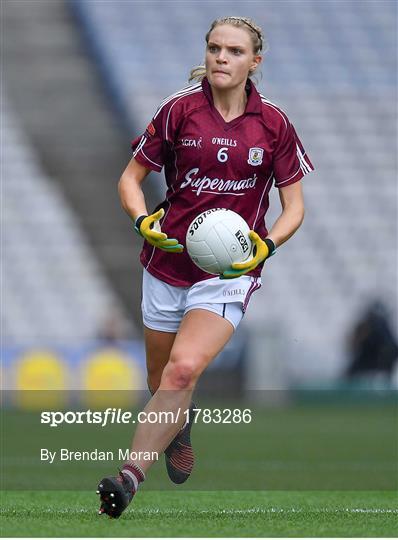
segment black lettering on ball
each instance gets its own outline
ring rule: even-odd
[[[236,237],[241,245],[242,248],[245,253],[249,250],[249,246],[243,234],[239,229],[235,234]]]

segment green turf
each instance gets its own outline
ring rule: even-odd
[[[144,491],[138,494],[129,508],[119,520],[110,520],[107,516],[97,516],[98,500],[93,492],[25,492],[10,491],[2,493],[2,536],[13,537],[137,537],[193,537],[197,536],[214,537],[269,537],[273,536],[292,537],[393,537],[398,535],[398,514],[397,494],[393,492],[284,492],[245,491],[179,492],[177,487],[174,491]]]
[[[105,429],[88,425],[68,425],[56,428],[40,425],[37,413],[20,412],[10,409],[3,413],[2,462],[2,486],[9,491],[2,492],[2,512],[1,535],[15,537],[136,537],[196,537],[273,537],[393,537],[398,535],[397,469],[396,404],[375,405],[338,403],[324,404],[317,403],[274,408],[253,408],[253,421],[249,424],[196,424],[192,434],[196,456],[195,471],[187,484],[173,489],[165,471],[163,456],[154,466],[130,508],[118,521],[96,515],[99,505],[94,490],[101,476],[115,473],[121,462],[58,462],[51,465],[40,463],[40,448],[113,449],[129,446],[134,426],[110,426]],[[22,491],[33,485],[38,489],[34,492]]]
[[[195,472],[186,485],[180,487],[184,490],[199,491],[211,490],[227,491],[236,489],[236,476],[241,490],[281,491],[314,490],[359,491],[389,491],[397,489],[398,469],[398,446],[396,431],[398,419],[397,408],[391,404],[377,406],[338,404],[297,405],[275,408],[253,408],[253,421],[248,424],[206,424],[198,421],[191,433],[196,455]],[[3,428],[2,447],[2,473],[3,489],[28,490],[33,484],[37,490],[65,489],[90,490],[100,478],[116,471],[122,460],[118,458],[117,449],[129,447],[134,429],[133,425],[110,425],[103,429],[99,425],[73,424],[53,428],[40,424],[38,413],[8,410],[2,413]],[[56,461],[52,464],[40,461],[40,448],[46,448],[54,451],[64,447],[70,450],[113,450],[115,459],[108,461]],[[151,470],[145,485],[145,490],[167,490],[171,487],[164,467],[164,458],[160,455],[160,461]]]

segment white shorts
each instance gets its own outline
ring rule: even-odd
[[[142,305],[143,321],[145,326],[151,329],[167,332],[176,333],[184,315],[192,309],[203,309],[218,314],[230,322],[235,330],[243,317],[252,293],[261,287],[261,278],[255,278],[248,276],[242,276],[238,278],[227,280],[222,280],[218,277],[207,279],[194,284],[190,287],[176,287],[159,280],[144,269],[143,274]]]

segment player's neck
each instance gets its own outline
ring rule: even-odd
[[[228,122],[240,116],[244,113],[247,101],[247,97],[244,84],[227,90],[220,90],[212,87],[212,91],[214,106],[224,119],[227,123]]]

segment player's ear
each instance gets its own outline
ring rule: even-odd
[[[262,61],[262,56],[260,55],[255,55],[253,58],[253,62],[250,68],[251,73],[252,72],[256,70],[255,69],[259,66]]]

